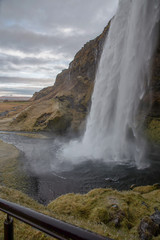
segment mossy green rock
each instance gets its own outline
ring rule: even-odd
[[[90,230],[98,232],[98,233],[116,240],[132,240],[132,239],[136,240],[140,239],[139,231],[139,227],[143,218],[149,218],[155,212],[155,208],[160,209],[160,193],[159,184],[152,186],[136,187],[130,191],[124,191],[120,192],[116,190],[110,189],[96,189],[91,191],[87,194],[82,195],[78,194],[68,194],[60,197],[55,200],[48,205],[48,209],[49,209],[59,216],[59,218],[64,219],[64,216],[70,222],[86,228]],[[152,239],[160,239],[160,236],[156,237],[152,236]]]
[[[115,240],[145,240],[149,239],[156,240],[160,240],[160,226],[158,221],[157,223],[157,212],[160,217],[160,193],[159,184],[152,186],[144,186],[136,187],[132,190],[128,191],[119,191],[112,189],[95,189],[84,195],[71,193],[58,198],[53,201],[46,207],[38,203],[19,191],[0,186],[0,197],[7,200],[17,203],[53,217],[72,224],[92,231]],[[22,240],[30,240],[32,239],[37,240],[52,239],[44,234],[16,220],[15,223],[15,239]],[[3,229],[4,214],[0,212],[0,238],[2,238]]]

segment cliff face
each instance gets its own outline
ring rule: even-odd
[[[26,130],[30,131],[41,130],[48,130],[53,131],[59,133],[64,132],[69,129],[73,131],[76,131],[80,129],[81,123],[84,126],[86,116],[90,107],[91,97],[93,89],[96,71],[103,47],[104,41],[109,29],[109,23],[101,35],[85,44],[83,48],[76,54],[73,61],[69,64],[69,68],[64,70],[59,74],[57,76],[54,86],[43,89],[39,92],[34,94],[32,98],[30,107],[26,109],[17,116],[12,122],[10,127],[13,130]]]
[[[64,70],[59,74],[57,75],[56,80],[54,86],[43,89],[39,92],[34,94],[31,100],[31,101],[40,100],[38,99],[44,100],[52,98],[56,96],[62,96],[62,92],[68,95],[68,92],[72,91],[72,93],[76,95],[84,91],[85,91],[84,86],[87,84],[91,85],[90,84],[94,82],[97,67],[101,54],[106,34],[107,34],[109,29],[110,23],[105,27],[105,28],[102,34],[93,40],[90,41],[86,43],[82,49],[76,54],[73,61],[69,64],[69,68]]]
[[[160,33],[159,36],[159,40],[156,52],[153,63],[153,69],[151,82],[150,91],[151,103],[151,107],[148,116],[146,120],[147,129],[147,133],[150,139],[155,142],[160,143]]]

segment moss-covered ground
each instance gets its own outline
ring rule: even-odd
[[[135,187],[133,190],[120,192],[112,189],[95,189],[84,195],[78,194],[69,194],[62,196],[51,202],[48,206],[44,206],[38,203],[19,191],[0,186],[0,197],[7,200],[14,202],[51,216],[81,227],[98,233],[116,240],[139,240],[138,229],[141,219],[154,213],[154,209],[156,208],[160,209],[160,192],[159,185],[153,185],[155,186]],[[46,239],[53,239],[27,225],[15,220],[15,239],[29,239],[41,240]],[[0,213],[0,239],[3,239],[3,222],[6,214]],[[154,240],[159,240],[160,236],[151,238]]]
[[[90,230],[95,231],[100,234],[106,236],[119,240],[135,239],[139,239],[138,232],[138,227],[141,221],[145,216],[149,216],[154,213],[154,209],[156,208],[160,209],[160,192],[159,185],[155,185],[153,186],[137,187],[132,190],[119,192],[119,191],[111,189],[96,189],[91,191],[87,194],[83,195],[77,194],[69,194],[60,197],[55,200],[48,205],[48,208],[58,215],[58,217],[62,219],[86,228]],[[160,239],[160,235],[159,238],[154,239]]]
[[[153,143],[160,144],[160,118],[153,118],[155,119],[151,119],[147,127],[146,132],[149,139],[149,140],[153,142]]]

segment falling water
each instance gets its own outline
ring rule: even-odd
[[[137,118],[139,107],[150,81],[150,68],[151,62],[155,48],[158,31],[158,24],[160,16],[160,0],[120,0],[119,7],[117,13],[112,22],[108,36],[105,43],[96,77],[94,90],[92,98],[92,104],[86,127],[86,131],[81,141],[72,141],[69,145],[64,147],[62,154],[66,159],[79,159],[102,159],[106,161],[133,162],[139,167],[143,167],[146,162],[145,155],[146,143],[141,133],[141,125]]]

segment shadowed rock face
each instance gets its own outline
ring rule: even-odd
[[[20,113],[11,124],[12,130],[47,130],[51,131],[58,133],[63,133],[69,130],[76,132],[80,130],[81,124],[84,130],[86,116],[90,107],[92,93],[95,79],[96,71],[103,47],[104,41],[109,29],[110,22],[101,35],[85,44],[83,48],[76,54],[73,61],[69,64],[69,68],[64,70],[59,74],[57,75],[55,85],[44,89],[39,92],[34,94],[30,101],[31,101],[31,106],[27,109]]]
[[[146,96],[146,102],[151,101],[150,108],[148,115],[146,119],[147,133],[149,137],[150,140],[152,141],[160,144],[160,33],[159,35],[159,39],[156,52],[153,61],[153,66],[151,84],[149,89],[149,93]]]
[[[159,36],[159,41],[156,53],[153,64],[153,74],[151,87],[152,95],[152,106],[150,114],[150,116],[156,117],[160,117],[160,86],[160,38]]]

